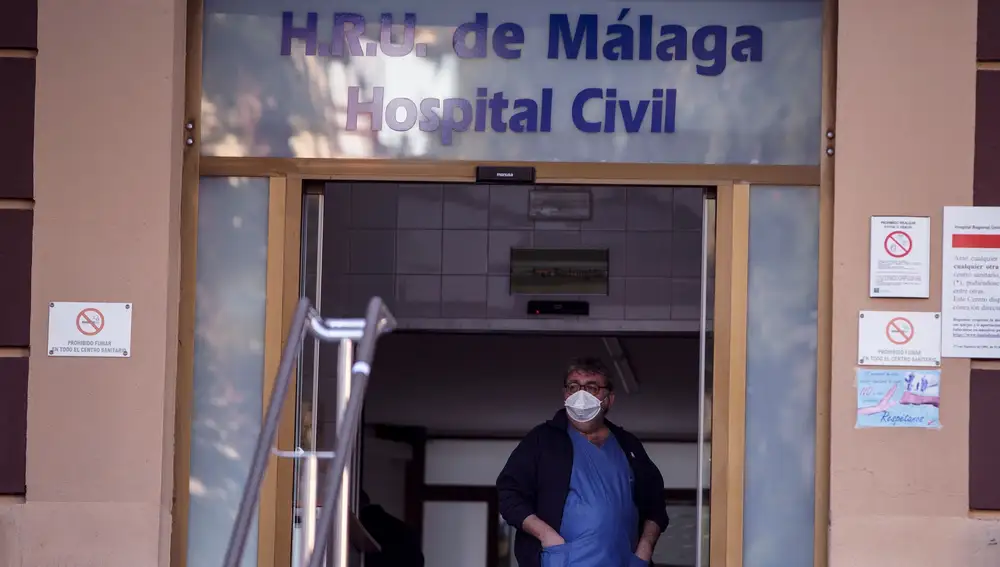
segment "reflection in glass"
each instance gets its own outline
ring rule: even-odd
[[[261,425],[262,405],[269,183],[267,179],[204,177],[200,181],[198,205],[197,284],[195,327],[192,440],[189,489],[190,499],[187,565],[221,565]],[[256,519],[249,536],[242,566],[249,567],[257,565],[257,531]]]
[[[297,371],[296,429],[294,447],[308,451],[316,450],[317,419],[316,398],[318,391],[314,386],[315,373],[318,366],[318,340],[307,336],[302,345]],[[321,241],[318,236],[322,228],[322,208],[323,198],[321,194],[307,193],[303,197],[300,256],[302,271],[299,293],[300,297],[307,297],[318,308],[321,300],[319,296],[319,283],[322,271],[319,252]],[[294,499],[289,504],[292,508],[293,525],[292,530],[292,565],[298,565],[300,548],[300,529],[303,511],[299,508],[305,496],[299,492],[302,476],[301,461],[295,460]]]
[[[814,529],[818,274],[819,230],[819,188],[755,186],[751,188],[749,233],[746,395],[746,431],[743,566],[748,567],[772,567],[776,565],[811,565],[813,561]]]
[[[624,1],[581,0],[570,5],[558,1],[516,0],[465,3],[400,0],[329,2],[318,0],[205,0],[202,123],[202,149],[207,155],[318,158],[414,158],[456,160],[559,161],[814,165],[819,157],[822,15],[823,3],[817,0],[712,2],[678,1],[643,2],[641,9]],[[598,57],[548,57],[549,13],[567,13],[573,29],[581,14],[595,14],[602,30],[628,8],[631,25],[648,16],[656,30],[665,25],[685,26],[689,38],[707,37],[713,48],[690,42],[684,53],[706,52],[719,66],[706,77],[704,63],[687,54],[686,60],[661,61],[659,54],[624,62]],[[477,12],[487,13],[491,29],[501,22],[516,22],[524,31],[523,52],[516,58],[458,57],[453,39],[457,27],[471,21]],[[574,100],[581,91],[615,85],[618,100],[630,102],[638,117],[627,134],[621,117],[615,130],[583,134],[574,117]],[[333,23],[333,12],[356,12],[366,18],[360,41],[367,54],[331,56]],[[380,45],[380,13],[392,13],[396,41],[404,35],[402,14],[417,13],[412,36],[426,51],[390,57]],[[505,111],[478,125],[441,128],[440,114],[461,115],[455,103],[472,105],[502,91]],[[317,13],[316,42],[320,54],[307,54],[305,41],[291,40],[283,56],[283,12],[292,13],[291,27],[305,29],[309,12]],[[759,60],[736,60],[736,26],[758,25],[766,46]],[[528,99],[538,108],[550,108],[544,127],[533,110],[535,125],[522,134],[512,133],[510,125],[515,99]],[[601,101],[596,99],[578,109],[585,120],[609,128]],[[376,100],[376,87],[383,89],[374,131],[368,114],[358,113],[359,104]],[[706,24],[727,27],[724,39],[704,32]],[[436,99],[436,110],[418,119],[424,104]],[[664,87],[675,90],[676,104],[665,102]],[[659,106],[676,109],[660,115]]]

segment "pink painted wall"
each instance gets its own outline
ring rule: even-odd
[[[179,286],[180,207],[185,31],[185,0],[105,0],[85,2],[39,1],[35,144],[35,220],[28,422],[27,493],[25,500],[0,502],[0,565],[7,567],[128,567],[168,565],[169,550]],[[48,358],[46,351],[48,301],[131,301],[135,307],[131,359]]]
[[[861,309],[940,310],[940,247],[942,206],[972,204],[977,0],[839,0],[839,14],[834,257],[830,567],[860,567],[893,565],[986,567],[1000,564],[1000,523],[970,518],[968,509],[969,360],[947,359],[943,364],[941,430],[855,430],[856,393],[854,375],[857,341],[856,313]],[[930,300],[872,300],[867,297],[868,219],[873,214],[930,215],[932,219],[932,291]]]
[[[85,3],[40,1],[36,136],[36,196],[32,344],[45,345],[47,301],[59,300],[132,301],[136,306],[133,358],[126,360],[49,359],[37,346],[32,353],[29,397],[27,499],[0,501],[0,565],[15,567],[77,566],[126,567],[168,564],[178,283],[179,209],[185,3],[181,0],[104,0]],[[1000,564],[1000,523],[968,516],[968,360],[945,361],[941,432],[854,430],[855,390],[853,382],[857,310],[887,305],[867,299],[867,224],[870,214],[931,214],[937,247],[942,206],[971,204],[975,87],[976,0],[840,0],[836,157],[830,558],[832,567],[859,567],[892,565],[985,567]],[[893,301],[891,309],[939,309],[940,282],[935,268],[930,301]]]

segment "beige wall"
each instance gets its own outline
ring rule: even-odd
[[[856,314],[859,309],[940,310],[940,250],[942,206],[972,204],[977,1],[971,0],[840,0],[835,185],[835,206],[831,504],[830,567],[858,567],[896,565],[936,567],[986,567],[1000,564],[1000,524],[968,518],[968,470],[969,360],[948,359],[943,364],[941,430],[855,430],[856,393],[853,374],[857,348]],[[931,215],[932,219],[932,298],[928,300],[872,300],[867,298],[868,220],[871,214]]]
[[[173,419],[179,278],[179,209],[182,142],[185,1],[178,0],[39,1],[35,151],[36,189],[32,322],[28,420],[27,493],[26,503],[1,502],[0,564],[6,567],[140,567],[168,565],[173,449]],[[128,301],[134,304],[132,359],[51,359],[46,356],[47,303],[51,301]]]
[[[40,1],[36,145],[36,219],[32,344],[45,345],[48,300],[131,301],[136,307],[131,360],[48,359],[39,347],[32,350],[28,437],[28,494],[26,502],[0,501],[0,564],[4,567],[90,566],[106,567],[166,566],[169,543],[177,307],[184,0],[105,0],[86,2]],[[931,300],[873,301],[867,298],[867,223],[869,214],[930,214],[934,220],[934,261],[939,263],[941,206],[971,204],[976,18],[976,0],[840,0],[835,225],[830,566],[855,567],[896,565],[985,567],[1000,564],[1000,522],[968,518],[968,361],[951,359],[945,362],[942,431],[854,430],[854,361],[856,346],[855,312],[862,308],[939,309],[940,278],[935,266]]]

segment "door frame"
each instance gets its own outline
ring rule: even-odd
[[[573,177],[558,177],[570,171],[566,164],[532,163],[536,170],[536,184],[544,185],[693,186],[714,189],[716,202],[714,339],[712,432],[710,475],[712,488],[708,502],[710,518],[710,559],[712,567],[742,564],[742,525],[745,385],[747,258],[749,230],[749,184],[724,181],[693,183],[664,182],[660,175],[638,176],[634,167],[616,164],[588,164],[584,167],[572,167]],[[406,181],[475,183],[475,164],[431,164],[399,161],[377,162],[367,160],[340,171],[329,171],[324,175],[295,176],[282,184],[281,177],[272,178],[272,190],[284,191],[283,197],[274,196],[274,200],[284,203],[285,232],[279,248],[285,252],[284,268],[291,270],[294,261],[295,277],[285,272],[285,284],[280,292],[287,312],[293,309],[299,295],[301,229],[306,182],[333,180],[364,182]],[[292,468],[281,463],[266,502],[262,494],[261,513],[278,526],[278,510],[290,509],[294,481]],[[279,435],[279,449],[290,450],[294,440],[296,387],[293,383]],[[291,567],[285,557],[291,557],[291,531],[282,530],[266,542],[273,551],[273,562],[266,567]],[[785,172],[787,186],[806,180],[802,172]],[[281,344],[265,345],[265,351],[281,349]],[[648,166],[652,173],[666,166]],[[287,316],[282,338],[289,332]],[[261,544],[265,543],[262,524]]]
[[[743,180],[711,179],[712,174],[732,173],[757,166],[700,166],[528,163],[536,168],[536,183],[558,185],[685,186],[715,187],[716,221],[713,387],[709,553],[711,567],[743,567],[743,483],[745,430],[747,280],[748,260],[750,183]],[[268,400],[300,290],[300,253],[305,180],[454,182],[475,183],[475,164],[361,160],[337,161],[319,169],[314,160],[282,160],[280,172],[253,161],[203,157],[200,176],[265,177],[269,179],[269,214],[263,400]],[[821,235],[818,380],[817,389],[815,567],[825,567],[828,512],[829,307],[830,303],[829,261],[832,253],[832,198],[828,184],[820,183],[820,168],[776,168],[774,180],[753,182],[760,184],[821,188],[820,231]],[[175,506],[172,566],[186,567],[187,492],[191,425],[190,403],[193,385],[193,352],[185,338],[193,339],[197,206],[197,184],[185,194],[185,219],[180,364],[178,380],[177,458],[175,473]],[[258,567],[290,567],[292,539],[294,468],[292,461],[272,457],[262,489],[259,513]],[[296,388],[294,384],[286,401],[276,444],[281,450],[294,448]]]
[[[817,166],[710,165],[571,163],[517,163],[536,166],[538,184],[640,185],[717,187],[714,375],[710,563],[712,567],[742,567],[742,507],[745,405],[747,252],[750,184],[820,187],[820,240],[818,325],[814,567],[827,567],[829,508],[829,430],[832,290],[833,144],[835,117],[837,0],[824,0],[821,132],[826,152]],[[261,396],[267,401],[298,294],[302,193],[303,180],[350,180],[471,182],[477,165],[507,165],[511,163],[361,159],[226,158],[201,156],[200,125],[202,94],[203,0],[188,0],[184,131],[187,135],[182,174],[181,231],[181,278],[178,363],[175,418],[171,567],[186,567],[187,559],[192,409],[199,179],[206,176],[269,178],[270,182],[265,349],[265,386]],[[288,567],[290,560],[292,506],[278,505],[281,494],[291,494],[294,472],[291,462],[272,459],[259,508],[258,567]],[[294,392],[289,393],[277,442],[280,448],[289,448],[294,439]],[[725,326],[727,336],[719,340]]]

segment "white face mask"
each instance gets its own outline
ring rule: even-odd
[[[565,402],[568,417],[579,423],[586,423],[596,418],[601,410],[601,401],[590,393],[583,390],[580,390],[567,398]]]

